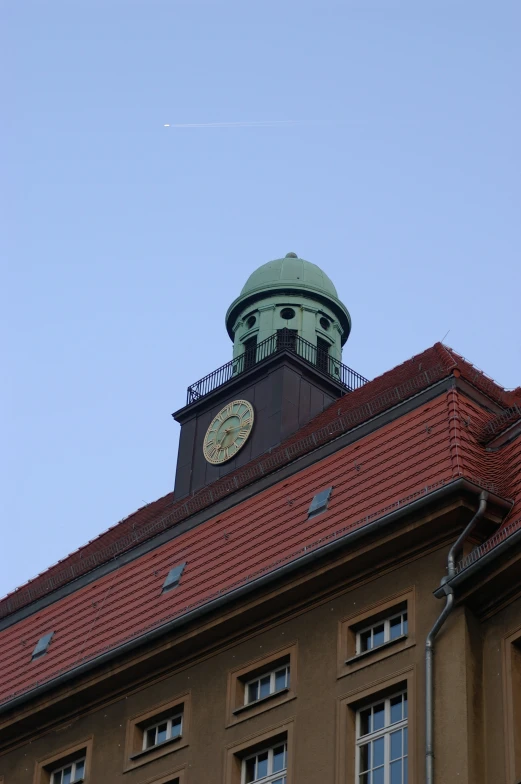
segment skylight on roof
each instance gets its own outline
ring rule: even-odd
[[[54,632],[50,632],[41,637],[38,641],[33,651],[32,656],[33,660],[45,654],[46,653],[52,637],[53,637]]]
[[[308,510],[308,518],[316,515],[321,513],[327,509],[329,500],[332,492],[333,487],[329,487],[315,495],[312,501]]]
[[[165,580],[162,588],[162,592],[167,591],[175,587],[179,584],[181,576],[186,565],[186,561],[170,570]]]

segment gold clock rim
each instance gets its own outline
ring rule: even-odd
[[[219,412],[214,416],[207,429],[203,441],[203,455],[206,461],[213,465],[221,465],[234,458],[245,445],[251,435],[255,418],[255,414],[253,406],[249,401],[242,399],[236,399],[231,401],[221,408]],[[216,419],[218,418],[219,414],[231,405],[236,404],[237,403],[247,405],[251,415],[251,422],[248,435],[243,443],[234,454],[229,457],[222,460],[211,458],[207,455],[206,446],[206,440],[209,432]]]

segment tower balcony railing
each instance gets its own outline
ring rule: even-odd
[[[364,385],[368,381],[363,376],[329,355],[328,351],[320,348],[299,336],[296,332],[288,329],[282,329],[261,342],[248,346],[242,354],[188,387],[187,394],[187,405],[195,402],[209,394],[235,377],[257,365],[270,356],[283,351],[288,351],[294,353],[307,363],[337,382],[343,387],[346,393],[354,390]]]

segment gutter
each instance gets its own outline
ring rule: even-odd
[[[445,584],[439,586],[434,592],[434,596],[439,599],[446,595],[446,591],[447,587],[453,590],[461,585],[467,579],[473,576],[506,551],[521,541],[521,528],[508,536],[504,541],[503,541],[482,555],[475,561],[459,572],[451,579],[447,579]]]
[[[112,661],[185,626],[190,623],[223,607],[311,564],[334,552],[363,538],[389,526],[406,515],[411,514],[451,495],[456,491],[465,491],[476,494],[481,488],[465,479],[461,478],[448,483],[440,488],[424,495],[420,498],[352,531],[329,543],[241,586],[129,641],[65,672],[58,676],[0,705],[0,715],[16,709],[33,699],[38,698]],[[501,505],[505,504],[504,499],[494,496]]]
[[[453,609],[454,605],[454,591],[449,582],[456,574],[456,559],[462,548],[465,541],[473,529],[484,514],[487,506],[488,492],[481,491],[479,508],[451,548],[448,555],[447,564],[447,576],[442,579],[441,588],[446,595],[446,604],[426,638],[425,655],[426,710],[426,731],[425,754],[426,784],[433,784],[434,780],[434,694],[433,671],[434,640]]]

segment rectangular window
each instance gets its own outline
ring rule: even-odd
[[[393,640],[398,639],[407,635],[408,628],[407,611],[405,610],[359,630],[356,639],[356,653],[357,655],[373,649]]]
[[[153,779],[146,779],[147,784],[181,784],[185,781],[184,776],[184,769],[180,769],[174,773],[170,773]]]
[[[151,707],[145,712],[130,717],[127,722],[125,749],[125,771],[130,770],[167,755],[175,755],[182,749],[188,747],[190,740],[191,712],[191,700],[190,691],[170,699],[166,702]]]
[[[286,722],[277,726],[271,726],[268,730],[256,735],[251,735],[241,742],[227,748],[225,759],[224,774],[224,784],[295,784],[292,760],[294,729],[293,718]]]
[[[262,750],[245,758],[242,763],[242,771],[241,784],[251,784],[254,782],[262,782],[262,784],[286,784],[287,762],[287,743],[283,743]]]
[[[243,663],[236,669],[228,672],[227,701],[226,706],[227,726],[249,719],[254,716],[296,698],[297,694],[298,671],[297,660],[297,647],[295,642],[284,648],[269,652],[258,659]]]
[[[30,779],[36,784],[77,784],[88,781],[92,778],[90,770],[91,766],[93,738],[90,736],[71,746],[57,750],[52,754],[43,759],[39,759],[35,763],[34,776]]]
[[[338,677],[342,677],[385,658],[398,655],[402,651],[415,645],[415,588],[410,588],[359,610],[354,614],[342,619],[339,623],[337,652],[338,656]]]
[[[246,683],[244,694],[244,704],[246,705],[290,687],[290,665],[278,669],[267,673]]]
[[[52,771],[50,780],[51,784],[72,784],[84,781],[85,775],[86,761],[84,757]]]
[[[172,739],[182,737],[183,714],[179,713],[171,717],[155,724],[144,728],[143,737],[143,751],[152,748]]]
[[[408,727],[407,690],[402,692],[381,700],[359,710],[356,716],[356,784],[408,784]]]

